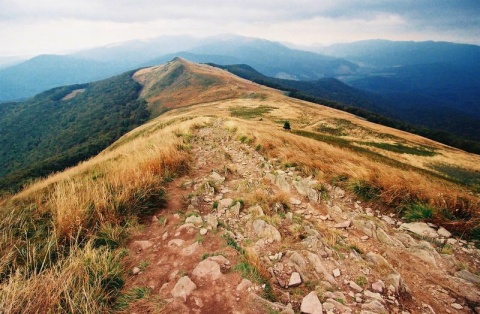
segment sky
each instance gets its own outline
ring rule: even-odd
[[[228,33],[302,45],[314,45],[370,39],[411,40],[417,41],[430,40],[480,44],[480,0],[268,0],[76,0],[0,0],[0,56],[33,55],[44,53],[63,53],[135,39],[145,39],[165,35],[187,34],[199,37]]]

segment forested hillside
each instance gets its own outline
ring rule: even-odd
[[[132,71],[109,79],[88,84],[66,86],[53,89],[40,94],[22,103],[9,103],[0,105],[0,162],[2,166],[0,170],[0,189],[16,190],[29,179],[46,175],[52,172],[61,170],[98,153],[128,131],[148,120],[149,114],[144,101],[137,99],[142,86],[131,78]]]

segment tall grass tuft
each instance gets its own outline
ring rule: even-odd
[[[106,312],[118,295],[123,284],[122,271],[119,252],[113,251],[106,248],[100,249],[94,249],[90,242],[85,247],[81,248],[77,246],[71,250],[69,255],[50,268],[38,273],[29,274],[18,271],[14,274],[0,286],[0,308],[6,313],[95,313]]]
[[[408,221],[424,221],[432,219],[434,215],[434,209],[427,205],[422,204],[418,203],[413,203],[415,204],[408,205],[404,210],[403,219],[407,220]]]
[[[363,200],[368,201],[373,200],[379,198],[380,194],[380,189],[379,189],[368,182],[363,180],[354,180],[350,185],[350,190]]]

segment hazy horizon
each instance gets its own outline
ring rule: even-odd
[[[233,1],[206,0],[201,2],[190,0],[179,0],[173,4],[166,1],[143,0],[134,2],[106,0],[97,1],[87,0],[81,2],[68,0],[63,1],[47,0],[34,2],[23,0],[8,1],[0,0],[0,57],[54,53],[65,53],[127,41],[153,38],[162,36],[187,34],[196,37],[207,37],[220,34],[233,33],[241,36],[261,38],[303,46],[321,45],[372,39],[384,39],[398,41],[444,41],[480,45],[480,2],[475,0],[439,2],[433,0],[419,1],[368,1],[352,0],[330,1],[303,0],[295,2],[289,1],[264,1],[260,3],[251,0]]]

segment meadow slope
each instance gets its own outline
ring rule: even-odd
[[[287,97],[281,92],[238,78],[223,70],[176,59],[164,65],[140,70],[132,77],[143,86],[140,95],[159,116],[126,134],[96,157],[31,185],[19,193],[0,201],[0,309],[7,313],[64,312],[74,313],[142,310],[142,306],[156,312],[194,310],[206,313],[213,305],[222,303],[220,290],[215,302],[203,292],[210,279],[194,275],[197,263],[206,260],[234,282],[240,280],[238,273],[252,281],[254,286],[229,300],[225,292],[225,310],[234,311],[237,298],[260,299],[267,308],[303,310],[303,297],[314,290],[323,306],[356,313],[363,309],[375,312],[408,310],[411,314],[426,311],[421,300],[438,312],[447,308],[454,313],[467,313],[480,305],[477,282],[479,251],[475,246],[480,236],[479,204],[480,157],[407,133],[368,122],[348,113]],[[172,296],[173,287],[183,277],[192,278],[198,288],[192,298]],[[434,237],[409,231],[412,222],[431,223]],[[151,283],[160,267],[171,269],[160,282]],[[295,272],[300,274],[301,285],[284,283]],[[345,276],[331,281],[335,265]],[[228,259],[231,267],[226,263],[208,259],[218,255]],[[166,265],[155,259],[155,254],[166,254]],[[263,235],[253,225],[260,225],[272,233]],[[376,290],[370,286],[379,281],[387,285]],[[207,217],[214,217],[219,225],[212,228]],[[313,270],[305,264],[305,258],[318,267]],[[440,225],[454,234],[442,235]],[[283,128],[285,120],[290,121],[291,131]],[[434,285],[430,292],[425,292],[422,285]],[[429,269],[431,281],[420,273]],[[188,243],[192,254],[182,255]],[[230,208],[237,208],[239,212],[230,216]],[[248,303],[238,311],[248,312]],[[173,261],[184,261],[181,269]],[[292,271],[278,270],[284,265]],[[408,261],[419,264],[416,270]],[[440,283],[448,279],[450,285]]]

